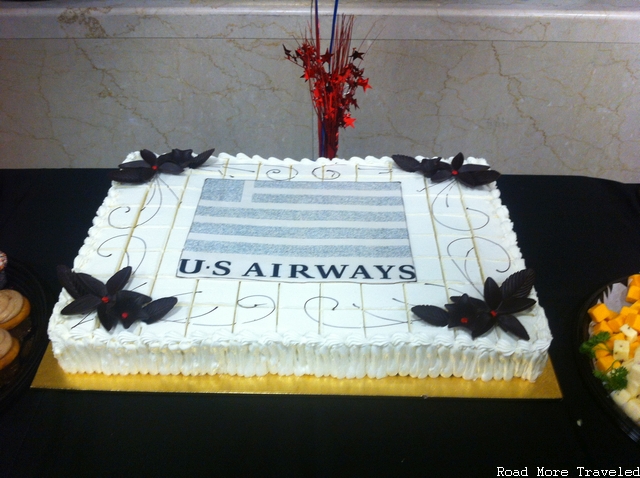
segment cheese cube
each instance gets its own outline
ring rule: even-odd
[[[623,306],[620,310],[619,315],[626,319],[629,315],[630,315],[634,316],[638,314],[638,309],[634,308],[633,305],[631,306]]]
[[[629,357],[630,345],[627,340],[615,340],[613,346],[613,356],[614,360],[623,361],[627,360]]]
[[[618,390],[611,393],[611,397],[614,401],[616,403],[620,406],[621,406],[627,402],[634,397],[625,389],[621,390]]]
[[[596,358],[595,362],[595,366],[599,371],[604,372],[608,371],[610,368],[614,368],[615,366],[614,358],[611,354],[607,353],[607,354]]]
[[[627,376],[628,380],[636,380],[640,382],[640,362],[635,361],[634,365],[630,368]]]
[[[629,393],[631,396],[636,397],[640,394],[640,380],[636,379],[629,378],[629,374],[627,377],[627,385],[626,389]]]
[[[588,313],[592,320],[597,323],[609,318],[612,311],[603,303],[599,303],[589,308]]]
[[[609,340],[605,342],[607,347],[609,350],[613,350],[614,346],[614,342],[617,340],[626,340],[625,334],[621,333],[615,333],[610,336]]]
[[[607,323],[609,326],[612,332],[616,333],[620,331],[621,326],[625,324],[624,318],[620,315],[616,317],[616,318],[608,320]]]
[[[638,315],[630,315],[625,319],[625,323],[637,331],[640,332],[640,316]]]
[[[640,274],[634,274],[628,277],[628,286],[632,285],[636,285],[640,286]]]
[[[640,285],[637,285],[633,284],[628,287],[627,294],[626,298],[627,302],[633,303],[639,300],[640,300]]]
[[[634,342],[638,337],[638,331],[637,331],[629,326],[629,325],[625,323],[625,324],[621,325],[620,328],[620,332],[622,332],[625,336],[629,342]]]
[[[607,320],[602,320],[602,321],[595,324],[592,331],[594,335],[599,333],[602,332],[607,332],[611,334],[612,332],[611,328],[609,327],[608,322]]]
[[[631,400],[622,405],[622,408],[629,417],[636,422],[640,422],[640,400],[635,398]]]

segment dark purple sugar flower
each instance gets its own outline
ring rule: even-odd
[[[139,152],[143,160],[120,163],[118,171],[110,171],[110,178],[115,181],[126,183],[137,184],[146,182],[154,178],[157,173],[178,174],[182,173],[185,168],[196,168],[202,165],[213,153],[214,149],[208,150],[194,157],[191,150],[184,150],[174,149],[170,152],[159,156],[148,150],[144,149]]]
[[[498,171],[490,170],[489,166],[474,164],[464,164],[464,155],[459,153],[452,159],[451,163],[444,162],[441,157],[429,158],[425,158],[420,161],[413,157],[402,155],[393,155],[392,158],[397,165],[402,169],[409,172],[420,172],[426,177],[437,183],[453,178],[470,187],[474,187],[488,184],[497,180],[500,175]]]
[[[62,285],[75,300],[62,309],[61,314],[66,315],[86,314],[96,310],[101,323],[108,331],[116,326],[119,321],[123,323],[124,327],[129,328],[137,319],[150,324],[157,321],[170,311],[177,302],[177,298],[173,297],[164,298],[153,301],[150,297],[140,293],[123,289],[131,278],[132,268],[128,266],[117,272],[108,280],[106,284],[85,273],[77,273],[65,266],[58,266],[58,277]]]
[[[162,172],[170,174],[180,174],[184,168],[177,164],[169,161],[166,158],[158,157],[151,151],[145,149],[140,151],[142,160],[133,161],[120,164],[119,170],[110,172],[110,178],[115,181],[136,184],[146,182],[152,179],[158,172]]]
[[[497,325],[504,330],[524,340],[529,340],[529,336],[525,328],[513,314],[524,311],[535,305],[536,301],[528,297],[533,286],[535,275],[532,269],[526,269],[510,275],[500,287],[492,278],[487,278],[484,285],[484,300],[470,297],[466,294],[451,297],[452,304],[445,304],[446,310],[430,305],[414,306],[412,310],[416,316],[432,325],[438,326],[461,327],[470,331],[473,338],[481,336]]]
[[[413,157],[404,155],[392,155],[392,158],[397,165],[402,169],[409,172],[421,172],[425,177],[432,178],[440,167],[442,157],[424,158],[420,161]]]
[[[194,157],[192,149],[184,150],[174,149],[169,153],[165,153],[157,159],[177,164],[183,169],[190,168],[194,169],[199,167],[210,158],[215,149],[211,149],[199,154]]]

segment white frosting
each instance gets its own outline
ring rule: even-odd
[[[87,273],[104,281],[123,266],[132,265],[135,274],[127,287],[158,298],[175,294],[179,303],[166,317],[154,324],[135,323],[128,331],[120,325],[110,332],[101,327],[94,313],[86,317],[60,315],[60,310],[73,299],[63,290],[48,326],[55,356],[68,373],[97,372],[108,374],[175,374],[194,375],[223,373],[244,376],[259,376],[267,374],[331,376],[339,378],[379,378],[396,375],[421,378],[454,376],[472,380],[509,380],[516,376],[533,382],[545,367],[551,336],[543,309],[538,305],[518,317],[530,335],[530,341],[521,340],[497,328],[474,340],[466,330],[435,327],[420,321],[410,310],[414,305],[429,304],[443,307],[449,296],[464,293],[480,298],[485,277],[493,277],[498,283],[525,266],[511,222],[495,184],[472,189],[451,180],[436,185],[420,175],[399,170],[390,158],[353,158],[349,160],[282,160],[221,153],[196,170],[188,169],[178,176],[162,175],[147,184],[135,186],[113,183],[73,264],[74,270]],[[401,181],[417,281],[385,285],[345,283],[285,283],[242,280],[176,278],[176,270],[204,180],[209,177],[229,179],[312,181]],[[467,163],[486,164],[483,159],[467,158]],[[139,160],[139,153],[131,153],[125,161]]]

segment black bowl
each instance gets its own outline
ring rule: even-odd
[[[591,320],[588,314],[588,309],[597,303],[602,302],[616,284],[627,284],[628,277],[624,277],[609,283],[594,293],[585,303],[577,316],[573,348],[579,371],[588,388],[606,414],[634,441],[640,441],[640,426],[633,421],[613,400],[601,381],[593,375],[594,367],[594,361],[588,356],[579,352],[580,345],[589,339],[590,335],[589,331]]]
[[[21,340],[21,348],[17,359],[17,368],[13,369],[6,382],[0,385],[0,412],[8,407],[24,390],[30,386],[48,344],[47,327],[51,301],[37,277],[29,267],[11,258],[5,270],[7,280],[6,289],[15,289],[29,300],[31,307],[30,317],[31,325],[30,330]]]

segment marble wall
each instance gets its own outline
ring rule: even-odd
[[[301,70],[284,58],[282,43],[293,48],[309,20],[308,3],[271,1],[221,3],[213,1],[133,0],[48,1],[30,3],[0,1],[0,168],[115,167],[130,150],[147,148],[160,153],[172,148],[191,148],[198,152],[215,146],[217,152],[294,158],[317,157],[314,114]],[[488,159],[493,168],[507,174],[576,174],[640,183],[640,12],[635,1],[479,1],[341,2],[341,12],[357,14],[354,45],[366,52],[363,66],[373,88],[357,94],[356,127],[341,132],[339,157],[398,154],[451,156],[459,152]],[[322,11],[328,20],[331,4],[322,3]]]

